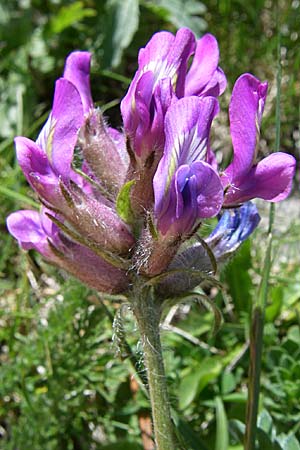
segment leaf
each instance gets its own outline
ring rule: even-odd
[[[179,409],[185,409],[195,398],[207,385],[211,381],[218,377],[222,369],[222,364],[218,357],[209,357],[202,360],[199,370],[195,369],[182,379],[179,389]]]
[[[285,435],[281,435],[277,437],[277,441],[280,445],[282,449],[283,450],[300,450],[300,446],[299,442],[293,434],[286,436]]]
[[[179,394],[178,398],[179,402],[179,409],[183,410],[196,398],[199,382],[200,376],[199,371],[195,370],[182,379],[179,389]]]
[[[180,418],[179,418],[174,410],[172,410],[172,418],[174,422],[174,427],[176,435],[178,439],[183,446],[179,449],[200,450],[208,450],[205,444],[195,431],[190,427],[190,425]]]
[[[260,414],[258,418],[257,426],[269,435],[271,434],[272,426],[273,426],[272,419],[272,418],[267,410],[263,410]]]
[[[251,267],[250,241],[246,241],[241,247],[239,251],[232,261],[226,266],[222,274],[221,281],[225,281],[228,286],[228,290],[233,300],[236,309],[240,312],[250,312],[252,301],[251,289],[252,287],[252,281],[248,271]]]
[[[270,305],[267,306],[265,312],[265,316],[266,322],[271,322],[272,324],[275,320],[280,314],[283,302],[283,292],[284,290],[282,286],[276,286],[270,290],[270,296],[271,300]]]
[[[259,448],[265,450],[274,450],[273,443],[270,436],[263,430],[261,428],[257,428],[256,433],[256,437],[258,441],[259,444]]]
[[[203,15],[206,11],[206,8],[204,4],[195,0],[152,0],[148,1],[145,1],[144,5],[162,19],[171,22],[176,28],[187,27],[191,29],[198,37],[206,29],[207,25],[204,19],[199,16]]]
[[[247,394],[243,392],[235,392],[237,393],[233,393],[225,395],[222,398],[224,402],[237,403],[246,403],[247,399]]]
[[[244,439],[245,429],[245,424],[240,421],[236,419],[232,419],[229,423],[230,432],[238,442],[243,443]]]
[[[117,212],[121,219],[125,221],[126,223],[130,224],[134,222],[134,215],[132,210],[131,205],[130,195],[131,189],[135,182],[136,181],[132,180],[128,182],[121,188],[121,189],[117,197],[116,204],[116,208]]]
[[[79,22],[86,17],[91,17],[96,15],[96,11],[91,8],[85,8],[83,1],[78,1],[66,6],[62,6],[58,12],[57,15],[52,17],[50,21],[50,32],[54,34],[59,34],[65,29]]]
[[[221,390],[222,394],[227,394],[231,392],[235,389],[236,385],[236,381],[235,377],[232,372],[226,371],[224,371],[222,375],[221,382]]]
[[[103,46],[104,56],[103,54],[104,65],[106,68],[117,67],[121,61],[124,49],[128,47],[132,40],[134,35],[138,28],[139,22],[139,0],[110,0],[107,7],[106,14],[104,18],[104,39]]]
[[[228,425],[226,413],[222,400],[220,397],[216,397],[215,401],[216,405],[216,437],[215,450],[227,450],[228,448],[229,440],[228,429]]]

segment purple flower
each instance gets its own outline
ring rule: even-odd
[[[67,58],[63,77],[56,82],[52,111],[36,142],[19,136],[15,140],[18,161],[28,181],[47,210],[40,214],[32,211],[20,211],[8,217],[8,227],[23,249],[36,249],[47,259],[62,267],[92,287],[109,292],[119,292],[128,288],[128,275],[118,267],[125,267],[151,278],[178,263],[176,255],[182,243],[194,235],[202,220],[218,215],[222,207],[239,206],[256,196],[275,202],[284,199],[290,191],[295,168],[294,157],[281,153],[274,153],[257,163],[256,145],[268,86],[249,74],[242,75],[235,84],[229,109],[230,127],[233,145],[232,163],[220,174],[209,140],[212,122],[219,109],[217,98],[226,88],[226,77],[218,66],[219,52],[216,39],[208,33],[197,41],[190,30],[183,28],[174,35],[168,32],[157,33],[139,53],[138,69],[126,95],[121,104],[121,111],[124,123],[124,133],[108,127],[99,109],[94,108],[90,87],[90,54],[86,52],[74,52]],[[260,217],[252,204],[246,204],[233,212],[225,211],[216,228],[207,240],[218,261],[228,257],[256,227]],[[185,251],[189,259],[188,267],[206,268],[208,259],[200,243]],[[74,150],[80,156],[74,160]]]
[[[210,95],[216,96],[221,94],[226,86],[226,77],[218,66],[219,52],[216,39],[212,35],[207,34],[197,41],[189,29],[181,28],[175,36],[168,32],[161,32],[154,35],[145,47],[140,50],[138,59],[139,67],[126,95],[121,104],[121,109],[125,131],[129,137],[133,148],[137,156],[146,159],[149,154],[154,151],[161,152],[164,146],[164,117],[171,103],[178,98],[193,95],[201,96]],[[188,71],[189,58],[194,54],[194,58],[191,66]]]
[[[78,137],[78,133],[84,121],[84,115],[92,106],[89,83],[90,54],[86,52],[75,52],[68,57],[65,68],[65,76],[56,81],[52,110],[47,121],[37,139],[36,143],[24,137],[16,137],[15,142],[18,161],[28,181],[41,197],[54,206],[61,204],[63,200],[58,184],[59,178],[66,182],[76,176],[71,168],[74,150]]]
[[[218,110],[217,100],[212,97],[201,98],[192,96],[180,99],[168,109],[165,120],[165,129],[166,139],[164,151],[153,180],[155,199],[155,214],[157,227],[162,235],[168,234],[173,236],[188,235],[199,221],[201,219],[215,216],[219,212],[223,202],[223,188],[219,176],[212,166],[207,162],[210,156],[208,150],[208,142],[211,123]]]
[[[94,243],[103,247],[108,251],[120,253],[125,253],[134,245],[134,239],[127,226],[118,216],[114,209],[113,203],[105,198],[98,192],[94,192],[90,184],[73,170],[71,165],[79,131],[92,110],[92,104],[89,83],[90,54],[86,52],[75,52],[69,56],[66,62],[65,75],[71,79],[61,78],[56,82],[53,106],[50,116],[39,136],[36,143],[24,137],[17,137],[15,141],[18,161],[28,181],[46,206],[61,214],[76,231],[86,236]],[[107,134],[107,139],[112,147],[114,143],[103,128],[103,134]]]
[[[26,210],[15,212],[8,216],[7,221],[7,226],[9,231],[18,241],[20,246],[25,250],[34,249],[41,253],[44,258],[67,271],[89,286],[100,291],[115,293],[122,292],[128,288],[128,280],[125,272],[113,266],[98,256],[89,249],[68,239],[48,217],[47,212],[53,215],[53,212],[44,209],[41,214],[36,211]]]
[[[233,91],[229,109],[230,129],[233,146],[233,159],[222,175],[222,180],[226,192],[224,204],[228,206],[240,204],[257,197],[274,202],[285,199],[290,192],[295,168],[295,160],[292,156],[279,152],[270,155],[259,162],[256,162],[257,142],[267,91],[267,82],[262,83],[256,78],[249,74],[243,74],[236,82]]]

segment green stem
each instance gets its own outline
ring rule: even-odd
[[[157,450],[175,450],[173,426],[171,418],[170,407],[168,395],[162,352],[159,329],[159,324],[161,313],[161,309],[159,304],[155,300],[151,294],[151,289],[142,289],[142,292],[133,299],[132,304],[137,321],[141,337],[144,355],[144,362],[147,372],[149,392],[152,410],[152,415],[156,447]]]
[[[250,362],[249,373],[248,396],[246,420],[246,429],[244,450],[254,450],[255,448],[256,429],[259,401],[260,381],[262,346],[264,321],[264,315],[263,310],[259,307],[254,307],[252,314],[252,320],[250,338]]]
[[[250,345],[250,359],[247,408],[245,441],[244,450],[255,450],[255,444],[259,401],[260,385],[261,363],[263,344],[263,336],[265,309],[268,293],[268,287],[271,263],[272,234],[269,232],[268,243],[264,264],[263,274],[257,298],[253,308],[251,320]],[[271,215],[274,213],[273,208],[270,208],[270,221],[271,219]]]
[[[269,213],[268,238],[268,244],[266,252],[261,283],[259,288],[259,292],[252,311],[250,339],[250,362],[249,373],[248,396],[246,420],[246,428],[244,450],[254,450],[256,437],[260,387],[261,361],[262,357],[263,341],[265,310],[267,301],[271,266],[272,234],[275,212],[275,205],[271,203]],[[280,109],[281,81],[280,42],[279,19],[279,7],[277,2],[276,16],[277,34],[277,62],[278,60],[277,73],[276,120],[275,150],[279,152],[280,144]]]

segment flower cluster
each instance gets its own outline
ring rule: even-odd
[[[230,130],[233,148],[233,159],[227,168],[219,170],[210,141],[210,132],[213,121],[219,110],[218,97],[226,89],[226,78],[219,65],[219,51],[216,39],[208,33],[197,41],[190,29],[182,28],[174,35],[168,32],[157,33],[139,53],[137,71],[121,104],[121,111],[124,127],[122,132],[109,127],[104,120],[100,110],[94,107],[90,89],[90,54],[86,52],[72,52],[67,59],[63,76],[56,83],[52,111],[36,142],[24,137],[16,137],[15,142],[18,162],[29,183],[37,194],[42,205],[40,212],[27,210],[13,213],[7,219],[8,229],[24,249],[34,248],[48,260],[65,269],[90,286],[104,292],[118,293],[129,290],[133,272],[150,277],[161,273],[176,265],[181,244],[194,235],[203,220],[219,215],[222,208],[226,208],[216,229],[207,240],[218,261],[232,253],[257,225],[259,218],[254,205],[245,202],[257,197],[274,202],[282,200],[290,193],[296,163],[292,156],[278,152],[258,161],[257,146],[260,125],[267,93],[267,83],[261,82],[251,74],[244,74],[235,82],[229,108]],[[203,247],[199,243],[187,249],[187,260],[193,268]],[[80,168],[74,164],[75,151],[80,157]],[[227,208],[235,208],[232,214]]]

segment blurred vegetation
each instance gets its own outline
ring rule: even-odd
[[[249,71],[270,83],[269,96],[262,128],[261,153],[275,147],[275,85],[277,62],[276,4],[269,0],[256,0],[247,4],[239,0],[210,0],[204,3],[194,0],[85,0],[79,1],[53,0],[0,0],[0,169],[1,173],[0,260],[0,448],[4,450],[27,450],[143,449],[141,436],[150,415],[146,391],[136,382],[144,373],[138,337],[129,310],[123,313],[128,342],[139,363],[134,366],[124,354],[117,356],[113,342],[119,330],[112,328],[112,321],[119,304],[98,295],[46,264],[34,253],[21,252],[12,238],[6,233],[5,216],[16,209],[35,207],[35,200],[16,163],[12,138],[19,134],[35,138],[50,109],[55,79],[61,75],[66,55],[74,49],[87,49],[93,53],[92,80],[93,98],[103,107],[113,126],[120,126],[119,105],[137,65],[137,53],[155,31],[166,29],[175,32],[179,26],[189,26],[199,37],[205,30],[215,34],[220,44],[221,66],[227,75],[230,91],[235,80],[242,72]],[[173,309],[166,319],[163,340],[172,405],[178,430],[187,450],[241,450],[244,429],[249,357],[249,312],[260,281],[266,229],[264,221],[255,236],[220,273],[223,289],[209,294],[223,313],[224,323],[216,335],[212,334],[213,316],[196,303]],[[294,195],[284,208],[280,207],[274,233],[274,255],[264,341],[262,389],[258,440],[260,450],[299,450],[300,428],[300,259],[299,255],[300,207],[297,181]],[[300,59],[299,45],[300,1],[279,2],[279,26],[281,33],[282,91],[281,102],[281,148],[299,158],[300,149],[300,88],[299,81]],[[226,108],[230,97],[229,92],[223,96],[215,143],[216,150],[229,149]]]

